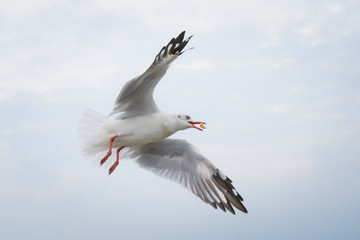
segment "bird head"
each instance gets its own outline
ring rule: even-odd
[[[177,118],[178,122],[182,128],[182,129],[193,128],[197,129],[198,130],[203,131],[203,129],[206,129],[205,122],[195,121],[192,120],[190,116],[183,114],[177,114]],[[197,126],[198,125],[200,126]]]

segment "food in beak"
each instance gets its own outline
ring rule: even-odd
[[[202,122],[198,122],[188,121],[193,127],[201,131],[204,131],[201,129],[206,129],[205,124],[207,123]],[[194,124],[199,124],[199,125],[201,128],[198,127]]]

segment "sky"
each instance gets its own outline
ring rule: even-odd
[[[224,0],[188,1],[112,1],[15,0],[0,2],[0,115],[0,235],[3,239],[229,239],[360,239],[360,234],[360,46],[360,2],[354,0],[336,1]],[[172,137],[185,139],[197,146],[203,154],[228,176],[244,199],[248,214],[238,211],[236,215],[215,210],[179,185],[141,169],[132,160],[124,160],[110,177],[107,170],[84,160],[77,141],[77,122],[86,107],[106,115],[112,110],[113,103],[124,84],[147,69],[160,49],[183,30],[193,37],[187,46],[195,48],[179,57],[156,88],[154,98],[161,109],[168,112],[180,112],[207,123],[208,129],[203,132],[188,130],[177,133]]]

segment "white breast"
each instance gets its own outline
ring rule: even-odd
[[[108,122],[106,127],[109,133],[109,138],[115,135],[120,135],[114,142],[114,147],[142,145],[161,140],[171,135],[177,131],[170,130],[174,128],[169,128],[169,124],[171,124],[171,120],[172,116],[159,112],[154,114],[148,115],[144,115],[136,117],[123,120],[112,120]]]

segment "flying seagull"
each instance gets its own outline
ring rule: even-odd
[[[116,149],[116,159],[109,169],[109,174],[113,173],[119,163],[120,155],[135,159],[139,166],[179,183],[191,191],[202,200],[215,208],[220,208],[226,213],[226,209],[235,215],[234,207],[247,214],[247,211],[242,203],[243,199],[234,187],[232,181],[199,152],[193,145],[184,140],[167,138],[178,131],[193,128],[201,131],[206,128],[204,122],[192,120],[190,116],[183,114],[162,112],[157,106],[153,98],[154,89],[173,61],[184,52],[183,50],[192,36],[184,39],[185,30],[176,37],[172,39],[156,56],[150,67],[141,75],[127,82],[116,99],[114,109],[107,117],[88,109],[84,111],[82,118],[79,122],[79,140],[83,154],[87,157],[97,157],[100,165],[104,164]]]

